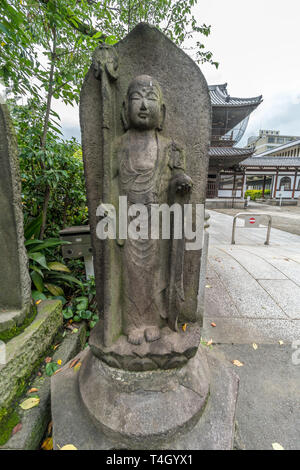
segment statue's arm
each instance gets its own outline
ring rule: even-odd
[[[192,180],[185,172],[185,153],[182,147],[174,142],[172,142],[170,159],[169,164],[172,171],[171,185],[174,187],[175,192],[184,193],[188,193],[191,189],[193,184]]]

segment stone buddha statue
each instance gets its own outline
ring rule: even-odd
[[[183,147],[176,142],[161,135],[166,111],[160,86],[156,80],[147,75],[140,75],[133,79],[128,88],[126,99],[123,105],[122,117],[125,133],[114,142],[113,163],[113,178],[117,180],[119,196],[127,196],[128,210],[132,204],[143,204],[147,209],[147,217],[150,222],[152,204],[172,204],[176,201],[184,202],[192,187],[192,179],[185,174],[185,157]],[[175,323],[167,320],[175,312],[170,312],[170,295],[176,295],[171,287],[171,273],[174,268],[174,260],[172,260],[172,245],[175,240],[151,239],[150,232],[148,237],[129,238],[121,243],[122,275],[121,303],[122,307],[122,328],[130,344],[138,345],[145,341],[152,342],[160,338],[160,329],[168,324],[173,330]],[[183,247],[181,254],[182,258],[184,251],[184,240],[179,240]]]

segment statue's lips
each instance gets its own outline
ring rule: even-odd
[[[143,119],[144,119],[150,116],[149,115],[148,113],[139,113],[138,116],[139,117]]]

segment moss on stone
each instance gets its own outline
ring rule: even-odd
[[[14,411],[10,411],[3,409],[1,410],[0,411],[0,446],[4,445],[9,439],[11,437],[12,431],[16,425],[20,422],[20,418],[17,412],[13,410]],[[2,418],[1,420],[1,416],[2,414]]]
[[[13,338],[17,336],[23,332],[34,320],[37,314],[37,308],[34,306],[32,306],[29,312],[20,326],[15,325],[11,328],[5,331],[0,333],[0,340],[6,343]]]

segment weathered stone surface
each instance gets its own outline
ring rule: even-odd
[[[28,271],[28,262],[26,252],[24,245],[23,222],[23,218],[21,200],[21,189],[17,147],[16,140],[6,104],[0,104],[0,166],[1,170],[0,177],[0,242],[1,258],[0,281],[0,333],[21,323],[30,309],[30,303],[31,283]]]
[[[176,368],[183,365],[196,354],[200,341],[200,328],[198,324],[188,324],[185,331],[175,332],[166,327],[161,330],[161,338],[152,342],[144,342],[140,345],[133,345],[129,343],[124,335],[121,335],[115,343],[108,347],[104,347],[101,338],[101,321],[97,327],[93,329],[90,338],[89,344],[94,355],[112,367],[134,371],[139,371]]]
[[[37,365],[40,358],[50,345],[54,336],[63,322],[61,301],[57,300],[43,301],[38,307],[38,314],[33,322],[19,335],[8,342],[6,346],[6,365],[0,365],[0,410],[9,408],[14,399],[16,394],[20,392],[20,387],[22,390],[22,382],[29,377],[34,369]]]
[[[6,444],[0,448],[4,450],[35,450],[39,448],[46,429],[51,420],[50,393],[51,378],[44,373],[41,377],[37,377],[30,386],[30,388],[37,388],[40,401],[39,406],[26,411],[21,409],[18,405],[25,399],[24,397],[19,400],[17,407],[20,418],[22,424],[22,428],[19,432],[12,436]],[[52,357],[52,361],[62,360],[62,367],[75,356],[84,346],[86,334],[86,325],[80,325],[76,334],[70,332],[63,340],[61,344]]]
[[[210,100],[206,81],[197,65],[181,50],[155,28],[140,23],[128,36],[113,47],[100,47],[95,52],[93,65],[87,75],[82,89],[80,111],[83,151],[90,217],[98,305],[103,314],[103,341],[105,346],[109,346],[122,334],[126,334],[129,342],[140,344],[145,338],[148,342],[159,338],[159,329],[167,324],[175,331],[177,318],[183,321],[197,321],[197,313],[201,250],[183,252],[181,244],[175,240],[151,240],[143,245],[130,240],[120,243],[115,240],[98,240],[96,232],[97,221],[96,210],[100,202],[111,204],[118,208],[118,195],[127,195],[129,205],[133,203],[170,203],[172,181],[179,193],[191,184],[188,176],[192,177],[193,185],[189,198],[190,203],[204,204],[208,156],[208,146],[210,130]]]
[[[97,412],[103,415],[107,427],[115,425],[122,416],[118,436],[112,437],[107,428],[103,431],[92,419],[83,405],[78,388],[78,371],[65,366],[63,371],[53,377],[51,383],[51,400],[52,406],[54,450],[66,444],[71,443],[81,450],[128,449],[176,449],[180,450],[205,449],[231,449],[233,445],[235,410],[238,386],[238,379],[231,364],[212,351],[205,351],[209,365],[210,385],[210,393],[201,417],[191,422],[192,427],[180,428],[178,422],[191,415],[194,405],[190,403],[191,395],[198,402],[205,391],[196,363],[200,357],[196,357],[189,362],[195,366],[189,370],[192,375],[190,381],[184,383],[184,368],[161,373],[165,378],[165,392],[156,391],[153,377],[156,372],[134,373],[122,373],[118,370],[104,367],[111,372],[105,376],[104,381],[114,376],[115,389],[131,395],[133,386],[137,391],[139,385],[143,384],[136,403],[137,411],[143,411],[141,415],[142,423],[136,423],[137,416],[132,413],[126,401],[121,405],[120,395],[111,388],[110,394],[102,396],[103,390],[97,404]],[[176,395],[176,384],[174,392],[171,387],[182,380],[183,397],[190,398],[188,402],[181,401],[177,406],[175,414],[168,408],[161,409],[165,399],[171,409],[173,405],[169,400]],[[159,440],[153,433],[160,428],[177,427],[174,437],[166,435]],[[136,436],[128,442],[119,434],[130,429]],[[86,350],[77,356],[84,363],[90,352]],[[200,388],[200,396],[196,397],[192,391]],[[138,381],[142,375],[148,376],[148,380]],[[85,371],[82,369],[80,380],[84,380]],[[93,366],[98,373],[96,358]],[[132,376],[136,378],[131,382],[127,379]],[[147,429],[147,436],[142,437]],[[158,396],[161,403],[157,402]],[[160,408],[153,407],[154,404]]]
[[[91,350],[80,357],[82,364],[79,372],[67,368],[52,378],[52,405],[55,447],[66,444],[66,439],[78,448],[169,448],[190,448],[185,439],[188,435],[196,448],[212,446],[228,448],[232,445],[233,419],[237,387],[235,375],[220,370],[216,382],[218,395],[221,384],[228,394],[222,407],[223,429],[217,411],[213,409],[207,419],[202,420],[201,415],[210,409],[208,403],[210,380],[207,361],[203,348],[198,349],[204,292],[208,234],[204,235],[205,247],[201,246],[204,223],[204,211],[211,109],[207,84],[198,66],[158,30],[145,24],[140,24],[114,47],[102,46],[95,51],[92,66],[86,77],[81,94],[80,116],[96,281],[98,307],[104,314],[91,336]],[[168,211],[176,202],[176,210],[170,221],[171,233],[163,232],[158,223],[153,237],[153,211],[163,204]],[[193,228],[201,240],[181,231],[192,223],[186,215],[187,203],[194,213]],[[116,224],[107,238],[107,223],[112,214]],[[209,436],[198,438],[197,425]],[[187,240],[200,242],[194,250]],[[134,222],[141,229],[129,232]],[[124,231],[124,217],[129,226]],[[68,396],[68,406],[61,408]],[[219,406],[220,395],[213,406]],[[208,430],[217,424],[213,434]]]
[[[135,373],[118,370],[107,366],[96,358],[90,353],[82,364],[79,375],[79,390],[84,404],[96,426],[110,438],[125,445],[142,447],[154,444],[160,444],[173,437],[179,432],[184,432],[190,429],[200,417],[207,399],[209,391],[209,373],[205,355],[201,349],[195,358],[191,359],[186,366],[166,371],[161,370]]]
[[[236,414],[237,429],[235,446],[239,449],[246,450],[272,450],[272,443],[279,442],[285,450],[299,450],[300,422],[300,382],[299,365],[293,363],[292,356],[297,351],[292,349],[290,345],[281,345],[277,344],[271,345],[259,344],[257,350],[253,349],[252,344],[245,345],[230,344],[217,346],[217,349],[222,351],[229,362],[237,358],[244,363],[243,367],[236,368],[236,372],[240,378]]]

